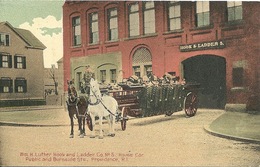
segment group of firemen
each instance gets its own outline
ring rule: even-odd
[[[180,78],[169,74],[170,73],[166,73],[163,77],[159,79],[155,76],[144,77],[143,80],[144,88],[139,92],[137,96],[138,96],[140,107],[142,109],[143,115],[144,117],[162,114],[170,115],[174,112],[181,110],[183,106],[182,102],[184,97],[182,89],[183,90],[185,82],[185,80],[181,81],[180,82]]]
[[[133,75],[124,81],[126,84],[131,85],[141,85],[146,86],[157,85],[155,86],[162,85],[177,85],[179,84],[184,85],[185,83],[185,79],[180,80],[180,77],[178,76],[172,75],[166,72],[161,78],[160,78],[156,76],[152,73],[149,73],[149,74],[142,77],[142,78],[135,75]],[[91,78],[95,79],[95,74],[89,65],[87,65],[85,70],[81,84],[81,88],[84,88],[80,91],[82,91],[82,93],[86,93],[89,94],[90,88],[90,82]]]
[[[125,82],[130,85],[137,85],[150,86],[154,85],[158,86],[167,85],[180,85],[178,84],[184,85],[185,83],[185,79],[180,80],[180,77],[178,76],[172,75],[168,73],[166,73],[160,78],[151,73],[149,73],[149,74],[142,77],[139,77],[135,75],[132,76],[128,79]]]
[[[138,77],[134,75],[130,77],[130,78],[126,80],[126,84],[141,85],[144,87],[137,95],[140,104],[140,108],[141,108],[143,112],[143,116],[151,116],[160,114],[165,113],[165,114],[174,112],[179,110],[183,107],[181,101],[183,101],[182,91],[185,83],[185,80],[180,81],[180,77],[176,76],[166,73],[160,78],[157,77],[151,73],[151,74],[142,78]],[[93,71],[90,66],[86,66],[86,68],[83,77],[83,81],[81,87],[81,92],[89,95],[90,91],[90,84],[91,78],[95,79],[95,75]]]
[[[135,75],[133,75],[126,80],[125,81],[126,83],[130,85],[133,84],[138,84],[146,86],[155,85],[175,85],[179,84],[184,85],[185,83],[185,79],[182,79],[180,82],[180,77],[178,76],[172,75],[166,72],[161,78],[160,78],[156,76],[152,73],[149,73],[148,75],[141,77],[139,77]],[[86,66],[85,70],[81,84],[83,84],[80,86],[84,88],[84,89],[82,93],[87,93],[88,95],[90,90],[89,87],[91,78],[95,79],[95,74],[89,65],[87,66]]]

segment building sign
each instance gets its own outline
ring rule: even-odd
[[[200,50],[215,49],[221,49],[225,48],[226,45],[224,41],[213,41],[209,42],[203,42],[191,44],[184,45],[180,45],[180,47],[179,47],[181,52],[185,52],[192,51]]]

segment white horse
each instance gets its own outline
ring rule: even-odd
[[[99,85],[96,80],[92,79],[91,78],[90,85],[90,92],[89,103],[88,111],[92,120],[92,123],[93,129],[91,132],[91,138],[95,138],[95,117],[97,116],[99,119],[99,123],[100,127],[99,132],[99,138],[102,139],[103,139],[103,123],[102,125],[103,117],[104,117],[108,120],[109,128],[109,132],[108,136],[114,137],[115,135],[114,129],[115,121],[115,117],[117,113],[118,108],[118,104],[116,100],[112,97],[107,95],[102,96],[99,87]]]

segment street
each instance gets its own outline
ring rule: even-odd
[[[210,123],[225,112],[222,110],[213,110],[199,109],[196,115],[190,118],[186,118],[183,111],[175,113],[168,118],[163,115],[144,118],[131,118],[127,123],[127,127],[125,131],[121,130],[120,123],[116,124],[116,137],[111,137],[105,136],[108,132],[108,125],[104,124],[104,139],[90,138],[88,128],[84,139],[76,135],[73,139],[69,138],[70,128],[68,125],[52,127],[38,127],[0,126],[1,159],[0,160],[1,166],[99,166],[195,166],[260,166],[260,145],[241,142],[222,138],[210,135],[202,128],[206,125]],[[69,125],[69,118],[66,112],[58,110]]]

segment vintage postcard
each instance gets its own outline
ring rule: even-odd
[[[259,63],[260,33],[260,3],[256,1],[118,1],[60,0],[0,0],[0,166],[260,166],[260,76]]]

